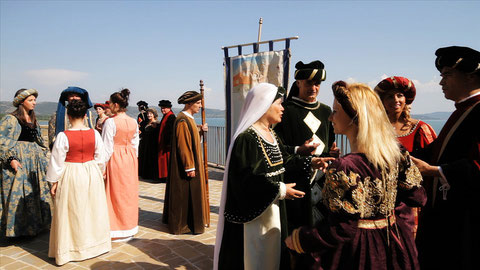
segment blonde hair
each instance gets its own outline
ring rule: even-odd
[[[382,102],[379,97],[368,85],[360,83],[354,83],[347,86],[346,90],[348,97],[353,109],[357,112],[358,121],[357,122],[358,130],[357,128],[356,142],[358,151],[365,154],[368,160],[372,163],[379,169],[385,172],[382,168],[395,168],[398,163],[402,158],[399,144],[391,124],[385,111]]]

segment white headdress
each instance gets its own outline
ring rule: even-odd
[[[246,130],[264,115],[273,103],[278,91],[278,87],[272,84],[266,83],[260,83],[252,88],[248,93],[242,108],[238,126],[231,140],[227,156],[223,180],[223,185],[219,213],[216,236],[216,240],[214,254],[214,270],[218,269],[219,254],[222,240],[224,225],[224,214],[227,192],[229,164],[232,150],[235,140],[238,136],[240,134]]]

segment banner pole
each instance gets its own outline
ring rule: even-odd
[[[205,218],[206,218],[207,227],[211,226],[210,225],[210,214],[209,193],[209,187],[208,183],[209,179],[208,170],[208,157],[207,146],[206,133],[202,131],[203,137],[203,145],[204,167],[205,176],[206,188],[206,203],[207,209]],[[204,85],[203,80],[200,80],[200,92],[202,96],[201,103],[202,107],[201,110],[202,126],[206,123],[205,108],[205,104]]]
[[[258,34],[258,38],[257,42],[260,42],[261,38],[261,32],[262,28],[263,20],[261,17],[259,20],[259,27]]]

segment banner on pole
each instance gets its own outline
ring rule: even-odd
[[[225,84],[226,88],[227,126],[227,141],[228,143],[237,126],[241,111],[246,96],[249,90],[254,86],[263,82],[267,82],[278,86],[282,86],[287,89],[288,84],[290,53],[290,48],[278,51],[269,51],[244,55],[240,55],[232,57],[228,57],[227,52],[225,59]]]

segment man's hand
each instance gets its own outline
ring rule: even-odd
[[[206,123],[202,125],[199,125],[199,129],[204,132],[208,132],[208,124]]]
[[[318,143],[312,143],[313,139],[313,138],[308,139],[310,140],[305,141],[303,145],[299,146],[297,150],[297,154],[304,156],[312,155],[315,153],[316,149],[320,144]]]
[[[186,172],[187,176],[193,178],[196,176],[195,170],[191,171]]]
[[[336,142],[334,142],[331,147],[329,152],[330,156],[335,157],[333,158],[338,158],[340,155],[340,149],[337,147]]]

